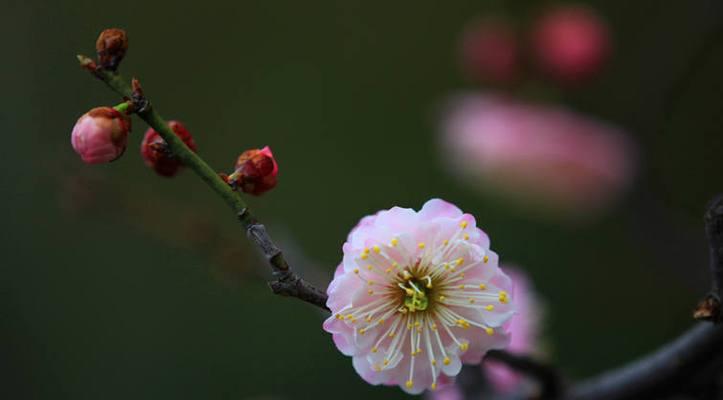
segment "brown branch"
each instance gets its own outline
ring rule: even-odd
[[[723,326],[706,323],[700,323],[675,340],[658,351],[628,365],[582,382],[573,387],[568,394],[567,399],[574,400],[599,400],[658,398],[668,390],[674,388],[694,375],[698,368],[712,358],[723,349]]]
[[[554,399],[559,397],[563,392],[564,387],[563,380],[557,370],[550,365],[535,359],[531,356],[511,353],[506,351],[496,350],[490,350],[484,359],[499,362],[520,373],[535,379],[540,385],[540,390],[539,395],[535,398],[544,399]]]
[[[705,299],[701,301],[694,313],[695,319],[711,321],[715,323],[721,323],[721,304],[723,285],[723,195],[718,195],[711,202],[705,215],[706,232],[709,244],[709,261],[711,276],[711,290]]]
[[[258,223],[248,210],[244,209],[239,213],[238,218],[246,228],[247,234],[250,240],[255,243],[267,260],[272,269],[272,273],[276,280],[269,283],[270,287],[275,294],[286,296],[295,297],[325,310],[330,311],[326,305],[327,297],[326,293],[318,289],[293,272],[286,261],[281,250],[275,245],[267,233],[264,225]]]
[[[719,324],[701,323],[686,332],[671,343],[651,354],[630,364],[577,384],[569,392],[567,398],[577,400],[592,400],[603,399],[608,400],[648,398],[663,394],[665,390],[678,386],[687,381],[701,368],[720,355],[723,350],[723,325]],[[710,267],[712,275],[712,290],[696,311],[696,318],[720,322],[720,307],[721,285],[723,278],[723,196],[717,196],[709,205],[705,214],[705,224],[710,256]],[[706,309],[709,315],[700,316]]]

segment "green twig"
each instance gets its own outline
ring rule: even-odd
[[[309,284],[292,271],[279,248],[275,245],[267,233],[265,227],[256,220],[241,197],[199,156],[191,150],[186,145],[172,130],[167,123],[144,96],[136,80],[131,86],[119,73],[97,67],[93,59],[83,56],[78,56],[81,66],[90,72],[117,93],[132,102],[134,112],[159,134],[166,142],[172,154],[201,178],[215,193],[219,195],[234,212],[250,238],[260,249],[268,261],[276,280],[270,283],[273,292],[280,295],[295,297],[327,310],[326,303],[327,297],[325,293]]]

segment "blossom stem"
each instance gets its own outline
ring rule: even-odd
[[[295,297],[326,310],[326,293],[314,287],[293,272],[286,261],[281,251],[274,244],[263,225],[259,223],[249,210],[245,202],[201,157],[191,150],[187,146],[172,130],[167,123],[145,98],[140,90],[134,90],[137,84],[137,80],[132,87],[119,73],[101,68],[90,68],[92,61],[88,57],[78,56],[81,66],[89,71],[114,91],[135,104],[135,113],[157,132],[166,142],[172,154],[195,173],[234,211],[249,237],[259,248],[266,258],[276,279],[269,284],[274,293],[285,296]]]

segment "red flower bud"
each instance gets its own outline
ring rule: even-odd
[[[111,107],[98,107],[91,110],[79,118],[74,127],[71,136],[71,143],[74,149],[81,157],[84,162],[91,164],[110,162],[120,157],[126,149],[127,137],[131,127],[131,122],[128,116]]]
[[[519,42],[514,27],[503,19],[487,19],[475,23],[466,29],[461,39],[461,56],[462,66],[467,74],[472,78],[488,82],[507,83],[515,80],[519,76],[521,68]]]
[[[275,187],[277,182],[278,166],[274,158],[270,148],[267,146],[262,149],[253,149],[243,152],[238,158],[235,167],[235,172],[228,177],[228,182],[235,187],[240,187],[243,192],[255,195],[259,195]]]
[[[173,156],[165,141],[153,128],[149,128],[146,132],[143,140],[141,144],[141,155],[146,165],[153,169],[157,174],[167,177],[172,177],[177,174],[182,166],[181,162]],[[194,153],[197,149],[194,139],[186,128],[179,121],[169,121],[168,124],[172,130]]]
[[[600,16],[593,10],[584,6],[559,6],[548,11],[538,20],[532,33],[532,43],[541,68],[553,77],[565,83],[575,83],[589,78],[598,72],[609,54],[610,48],[610,40],[607,26]]]
[[[102,68],[115,71],[124,57],[128,47],[128,40],[125,30],[114,28],[103,30],[96,41],[96,48],[99,64]]]

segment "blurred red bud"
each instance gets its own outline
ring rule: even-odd
[[[126,33],[123,29],[111,28],[103,31],[99,36],[96,42],[96,49],[98,58],[98,62],[101,67],[112,71],[116,71],[120,63],[124,57],[128,48],[128,41]]]
[[[167,177],[172,177],[176,175],[182,166],[181,162],[173,156],[164,139],[154,129],[149,128],[146,132],[143,140],[141,144],[141,154],[144,162],[158,174]],[[188,130],[179,121],[169,121],[168,124],[173,131],[194,153],[197,149],[194,139]]]
[[[228,177],[229,183],[236,187],[240,187],[243,192],[255,195],[259,195],[275,187],[277,182],[278,166],[274,158],[270,148],[267,146],[261,149],[253,149],[243,152],[238,158],[235,167],[235,172]]]
[[[471,78],[488,82],[505,83],[513,81],[518,77],[520,68],[520,59],[518,38],[513,26],[503,19],[488,19],[478,21],[468,27],[464,32],[461,39],[461,56],[462,66],[466,73]]]
[[[533,28],[531,41],[540,66],[545,72],[564,83],[575,83],[590,78],[600,70],[610,51],[610,40],[608,27],[599,14],[592,9],[581,5],[568,5],[549,9],[540,17]]]

